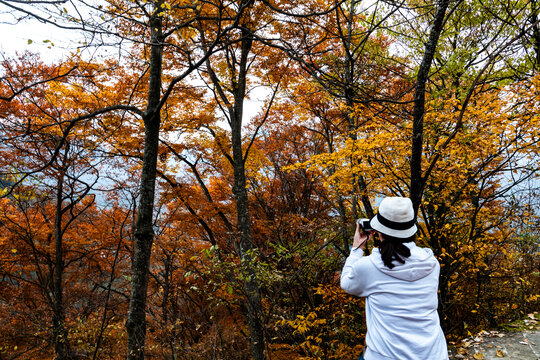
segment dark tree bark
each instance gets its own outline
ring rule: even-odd
[[[63,246],[62,217],[63,211],[62,207],[64,184],[64,170],[62,169],[57,180],[56,205],[54,224],[55,256],[55,262],[53,282],[53,316],[52,320],[53,324],[53,332],[55,353],[58,360],[66,360],[70,358],[69,342],[67,332],[65,328],[65,310],[63,302],[63,277],[65,265],[64,263]]]
[[[163,48],[162,19],[159,15],[161,2],[158,2],[149,22],[149,26],[151,30],[151,44],[149,86],[146,110],[143,117],[145,129],[145,139],[142,170],[140,186],[140,197],[136,222],[134,232],[134,250],[132,284],[129,311],[126,326],[128,337],[128,347],[127,360],[144,360],[146,333],[146,303],[152,243],[154,234],[153,229],[153,213],[155,194],[155,184],[157,165],[160,123],[160,110]]]
[[[430,33],[428,41],[425,45],[424,55],[418,72],[415,92],[414,97],[413,123],[412,146],[412,151],[410,163],[411,179],[410,192],[410,196],[414,209],[416,215],[420,205],[425,184],[425,180],[422,175],[423,136],[423,124],[425,109],[425,92],[431,66],[443,27],[447,9],[449,5],[449,0],[440,0],[438,3],[434,21],[431,27]]]
[[[250,333],[253,360],[265,360],[264,348],[265,344],[263,327],[261,321],[261,303],[259,287],[253,263],[254,259],[252,253],[253,249],[245,172],[245,160],[242,147],[242,130],[244,101],[246,94],[246,88],[248,57],[252,47],[253,37],[251,33],[244,29],[242,33],[241,50],[238,77],[234,90],[234,105],[230,110],[231,126],[231,137],[233,158],[234,178],[233,192],[236,201],[236,205],[239,237],[237,241],[236,247],[243,264],[242,269],[244,280],[244,288],[246,299],[246,305],[245,314]]]

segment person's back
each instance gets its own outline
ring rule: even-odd
[[[416,232],[416,225],[413,230],[402,230],[393,231],[372,220],[373,229],[378,228],[392,235],[381,235],[382,242],[380,248],[386,255],[384,260],[380,250],[375,248],[370,256],[363,256],[363,246],[367,240],[358,234],[358,228],[355,237],[358,248],[352,250],[344,266],[341,276],[341,286],[348,293],[366,298],[366,318],[368,331],[366,337],[366,349],[364,355],[365,360],[413,360],[439,360],[448,359],[446,342],[440,326],[437,311],[437,294],[439,271],[439,265],[431,250],[418,247],[412,242],[410,233]],[[402,238],[405,242],[400,244],[395,235],[408,235]],[[405,255],[397,257],[395,248]],[[394,225],[389,221],[383,220],[386,225]],[[381,209],[385,211],[384,204],[381,202]],[[390,241],[397,242],[391,245]],[[391,253],[389,258],[388,247]]]

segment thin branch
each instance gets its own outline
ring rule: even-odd
[[[8,101],[9,102],[11,101],[17,96],[23,92],[38,85],[39,85],[52,81],[58,80],[62,78],[67,76],[76,69],[79,67],[75,66],[66,72],[66,73],[55,76],[51,78],[42,80],[25,86],[18,90],[13,92],[11,96],[0,96],[0,100]]]

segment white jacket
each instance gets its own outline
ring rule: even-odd
[[[404,243],[411,251],[411,256],[405,259],[405,264],[394,262],[396,266],[391,269],[387,268],[382,261],[379,249],[374,248],[371,255],[364,258],[362,249],[353,249],[346,261],[341,274],[341,286],[347,293],[366,298],[366,314],[367,328],[366,343],[367,347],[364,356],[366,360],[447,360],[448,356],[445,338],[441,328],[437,311],[438,302],[437,295],[440,266],[430,249],[417,247],[413,242]]]

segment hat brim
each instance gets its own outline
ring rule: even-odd
[[[370,224],[373,229],[383,234],[398,238],[408,238],[412,236],[416,233],[418,229],[415,223],[411,228],[403,230],[395,230],[383,225],[377,220],[377,215],[370,220]]]

